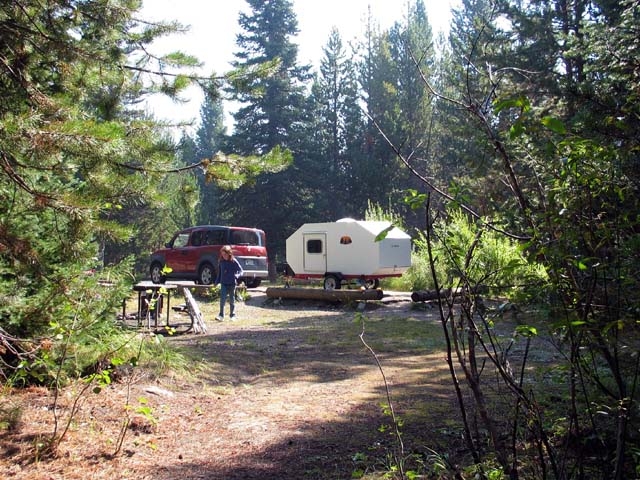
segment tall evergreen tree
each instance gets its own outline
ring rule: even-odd
[[[406,4],[407,12],[403,22],[396,22],[389,32],[390,49],[394,64],[395,80],[397,87],[397,117],[389,127],[394,129],[387,133],[414,169],[422,175],[428,175],[433,169],[433,146],[438,133],[434,128],[435,122],[433,109],[435,97],[425,86],[424,77],[431,81],[435,76],[436,57],[431,27],[423,0],[414,0]],[[407,188],[422,189],[421,182],[404,167],[402,176],[398,176],[396,189],[400,191]],[[409,219],[413,210],[397,208],[405,215],[407,224],[414,224],[419,220]]]
[[[402,146],[404,152],[417,158],[425,158],[425,148],[428,144],[427,136],[430,131],[431,105],[433,97],[425,87],[423,77],[431,79],[434,77],[435,53],[431,27],[428,20],[423,0],[417,0],[413,3],[407,4],[408,10],[404,23],[397,22],[390,31],[390,38],[391,55],[394,60],[396,80],[398,95],[398,119],[393,137],[398,139],[397,144]]]
[[[224,122],[224,112],[222,100],[219,96],[206,95],[200,110],[200,124],[195,136],[195,148],[196,161],[213,158],[217,152],[224,150],[224,144],[226,140],[226,128]],[[220,197],[223,193],[216,183],[207,178],[204,172],[199,171],[197,176],[200,194],[200,200],[197,218],[199,224],[211,224],[226,223],[230,220],[223,218],[219,207]]]
[[[430,64],[434,61],[431,31],[422,2],[418,1],[409,7],[405,25],[397,24],[388,32],[379,32],[370,19],[366,31],[359,64],[359,78],[367,120],[363,145],[363,154],[353,165],[352,185],[361,187],[356,196],[361,203],[360,208],[364,213],[369,200],[378,205],[399,204],[404,190],[412,185],[409,172],[402,164],[392,146],[404,152],[413,151],[416,158],[424,158],[423,146],[428,143],[424,141],[429,125],[430,95],[423,87],[422,75],[429,75],[432,68]]]
[[[309,145],[306,156],[314,158],[312,167],[317,174],[309,176],[316,182],[317,198],[315,216],[320,220],[325,221],[350,216],[357,216],[357,212],[351,211],[350,172],[350,157],[354,152],[349,146],[351,132],[355,131],[356,139],[361,135],[361,113],[358,103],[358,96],[355,66],[343,45],[339,32],[333,29],[323,50],[324,55],[320,62],[319,75],[312,88],[311,106],[313,113],[307,138],[314,140]]]
[[[358,209],[364,215],[369,200],[382,205],[387,205],[397,183],[398,175],[404,175],[404,171],[391,148],[380,132],[394,132],[398,113],[397,98],[397,85],[394,73],[394,61],[391,54],[388,32],[382,33],[370,17],[368,21],[363,42],[360,47],[361,57],[358,63],[358,78],[367,120],[364,131],[362,156],[352,159],[351,171],[353,175],[351,182],[354,199],[358,201]],[[397,139],[391,138],[392,143]]]
[[[278,146],[291,150],[295,158],[293,166],[284,172],[274,175],[260,175],[253,184],[244,186],[226,196],[224,206],[238,224],[260,227],[266,231],[272,254],[284,252],[284,243],[288,232],[297,229],[301,212],[307,208],[303,185],[306,179],[305,159],[299,156],[303,127],[307,120],[305,110],[305,84],[310,79],[309,68],[297,66],[298,47],[291,39],[298,33],[296,19],[290,0],[248,0],[251,12],[239,14],[239,23],[242,31],[237,38],[238,50],[235,54],[234,68],[244,71],[257,69],[267,61],[277,64],[276,72],[269,76],[256,77],[241,90],[236,88],[231,91],[233,98],[242,105],[234,114],[235,128],[230,140],[228,151],[241,154],[263,154]]]
[[[460,8],[454,10],[449,37],[449,48],[444,50],[441,64],[440,79],[432,79],[432,85],[440,96],[435,101],[436,115],[434,128],[441,132],[433,146],[438,152],[439,162],[432,165],[431,174],[440,180],[440,187],[447,189],[451,196],[482,214],[490,213],[507,201],[501,186],[495,177],[496,160],[491,142],[487,138],[480,121],[468,112],[473,109],[490,114],[494,97],[491,81],[483,74],[484,66],[491,59],[495,59],[500,37],[495,24],[497,16],[496,6],[494,0],[462,0]]]
[[[195,134],[196,154],[196,158],[211,158],[219,151],[223,149],[226,135],[226,127],[224,121],[224,111],[222,99],[217,95],[206,94],[200,109],[200,122]]]

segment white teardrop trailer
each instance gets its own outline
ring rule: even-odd
[[[411,265],[411,237],[387,221],[361,221],[350,219],[343,219],[336,222],[304,224],[286,240],[286,258],[288,266],[293,272],[293,277],[301,279],[324,279],[324,288],[328,290],[341,288],[341,284],[356,281],[366,288],[378,288],[380,279],[387,277],[400,277]],[[386,231],[386,235],[380,240],[376,241],[377,236]]]

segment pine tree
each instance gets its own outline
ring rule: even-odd
[[[243,31],[238,35],[237,42],[239,49],[235,54],[236,60],[231,64],[236,68],[246,71],[258,67],[265,62],[277,61],[277,70],[274,74],[263,77],[256,77],[251,85],[242,90],[235,89],[231,92],[234,99],[242,105],[233,115],[235,120],[235,129],[232,140],[236,153],[247,154],[261,154],[278,145],[284,148],[293,148],[297,139],[293,129],[300,121],[305,99],[304,92],[305,84],[309,79],[308,67],[298,67],[297,62],[298,47],[291,40],[298,33],[297,22],[290,0],[277,0],[266,2],[259,0],[248,0],[252,13],[239,13],[239,24]]]
[[[357,132],[356,137],[361,134],[361,112],[359,108],[355,66],[343,45],[339,32],[333,29],[323,50],[325,56],[321,59],[318,77],[312,88],[311,106],[313,113],[310,121],[308,139],[312,139],[306,155],[315,159],[312,164],[315,174],[310,176],[317,191],[315,209],[315,217],[320,221],[332,220],[348,216],[355,216],[350,207],[350,191],[351,165],[350,156],[355,152],[349,148],[351,130]],[[360,125],[354,128],[353,121]]]
[[[369,201],[379,204],[388,204],[389,194],[401,169],[390,146],[380,133],[379,128],[384,132],[391,132],[393,123],[396,118],[397,110],[395,103],[397,96],[388,33],[381,33],[371,17],[368,17],[364,41],[359,48],[361,57],[358,62],[358,78],[366,119],[363,132],[362,155],[352,158],[351,171],[353,176],[350,180],[354,201],[357,201],[357,209],[363,216]]]
[[[174,95],[190,83],[188,69],[199,64],[194,58],[177,53],[161,58],[150,54],[150,45],[156,37],[176,30],[177,24],[150,24],[135,19],[140,2],[131,0],[42,2],[30,0],[8,1],[2,3],[0,18],[0,272],[0,376],[5,380],[15,373],[17,382],[53,384],[50,375],[76,374],[112,346],[100,340],[115,329],[114,316],[129,291],[134,262],[127,256],[135,248],[164,236],[166,221],[163,200],[173,192],[160,190],[162,171],[174,169],[174,143],[161,133],[155,122],[137,109],[142,96],[161,91]],[[58,339],[68,340],[67,364],[52,365],[59,359]],[[53,344],[51,350],[39,350],[38,343],[24,342],[21,338],[49,338]],[[154,73],[170,66],[178,76],[157,77]],[[98,283],[102,277],[113,283],[108,289]],[[105,271],[92,275],[101,263]]]
[[[483,127],[476,117],[468,114],[471,108],[492,114],[493,88],[490,81],[483,73],[485,65],[496,58],[501,38],[495,24],[497,16],[495,2],[491,0],[462,0],[460,8],[453,11],[453,19],[449,36],[449,47],[443,51],[440,79],[433,79],[433,85],[440,96],[435,103],[435,128],[441,132],[433,148],[438,150],[441,161],[433,166],[430,173],[440,180],[440,187],[447,189],[450,195],[481,214],[487,214],[502,206],[507,199],[499,184],[495,180],[496,160],[491,143],[487,140]]]
[[[435,54],[433,37],[424,4],[421,0],[417,0],[413,3],[408,5],[408,12],[404,23],[395,23],[390,32],[391,55],[394,60],[396,81],[398,93],[398,108],[399,114],[396,128],[397,132],[393,135],[397,140],[397,145],[401,146],[407,157],[411,155],[417,158],[424,158],[426,153],[424,148],[428,143],[428,136],[430,129],[432,96],[425,87],[423,77],[430,79],[434,77]]]
[[[175,27],[137,23],[133,16],[140,2],[116,1],[107,3],[76,1],[44,3],[27,0],[4,2],[0,19],[0,158],[1,246],[0,253],[3,275],[0,285],[2,298],[13,299],[1,302],[0,315],[3,324],[39,329],[63,310],[62,289],[93,264],[96,250],[102,250],[105,240],[128,238],[134,231],[118,222],[119,212],[144,205],[153,192],[153,176],[139,173],[147,167],[155,169],[172,159],[164,139],[153,131],[152,122],[134,109],[136,99],[158,87],[147,85],[144,69],[154,60],[143,48],[162,32],[171,32]],[[177,66],[183,61],[193,66],[192,58],[176,55],[172,59]],[[167,79],[165,85],[177,92],[181,83]],[[31,317],[34,309],[49,313]]]
[[[196,151],[196,158],[211,158],[219,151],[223,149],[226,135],[226,127],[224,121],[224,111],[222,99],[218,96],[206,95],[200,109],[200,123],[195,135]]]
[[[192,161],[199,161],[203,159],[213,158],[216,153],[223,150],[226,139],[226,128],[224,124],[224,113],[222,99],[218,96],[205,95],[200,111],[200,125],[196,132],[195,141],[195,157]],[[199,224],[212,224],[225,223],[229,219],[223,219],[219,208],[220,197],[224,192],[212,181],[208,181],[204,173],[200,170],[197,175],[200,194],[197,219]]]
[[[407,11],[404,21],[395,23],[389,32],[390,51],[393,61],[397,91],[397,117],[390,126],[393,130],[388,132],[395,145],[414,170],[424,176],[428,176],[434,170],[435,156],[439,152],[433,149],[440,132],[435,129],[436,121],[434,113],[435,97],[425,86],[424,78],[431,80],[435,78],[436,56],[431,26],[422,0],[407,1]],[[408,188],[420,190],[424,188],[416,176],[403,167],[394,189],[400,192]],[[407,223],[414,224],[423,220],[409,217],[415,212],[401,204],[397,208],[406,218]]]
[[[284,244],[287,231],[292,231],[299,226],[297,220],[309,206],[304,187],[307,175],[305,160],[299,155],[306,118],[305,84],[310,79],[309,68],[297,66],[297,45],[291,41],[297,33],[297,22],[290,0],[277,0],[266,2],[262,0],[249,0],[250,12],[240,14],[239,21],[242,31],[238,36],[237,43],[239,49],[235,54],[234,67],[241,71],[252,71],[269,62],[277,64],[276,71],[270,75],[255,77],[241,88],[233,88],[231,92],[233,98],[242,105],[234,114],[235,126],[227,151],[242,154],[263,154],[278,146],[294,153],[294,164],[283,173],[260,175],[252,184],[244,186],[224,197],[224,208],[239,225],[262,227],[267,234],[271,254],[284,254]]]

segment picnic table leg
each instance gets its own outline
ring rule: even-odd
[[[159,317],[161,313],[162,303],[162,299],[163,295],[159,290],[154,290],[154,294],[157,294],[157,297],[155,299],[155,307],[153,311],[154,323],[154,327],[157,331],[158,325],[158,317]]]
[[[138,300],[137,307],[138,305],[137,316],[137,321],[138,327],[142,327],[142,303],[141,305],[142,299],[142,291],[138,291]]]
[[[169,325],[170,304],[171,290],[167,290],[167,304],[166,323],[167,328]]]

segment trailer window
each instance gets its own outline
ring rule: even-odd
[[[308,240],[307,243],[307,253],[314,254],[322,253],[322,240],[316,239],[312,239],[314,240]]]
[[[340,244],[343,245],[348,245],[352,243],[352,240],[350,236],[346,235],[340,238]]]

